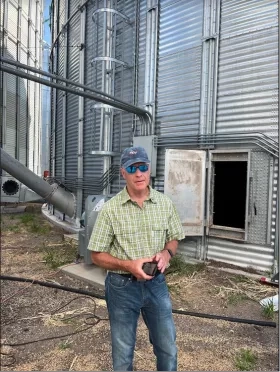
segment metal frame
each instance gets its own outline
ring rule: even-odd
[[[250,200],[250,183],[251,176],[250,172],[251,164],[251,149],[243,149],[241,150],[210,150],[209,153],[208,179],[207,194],[206,201],[207,199],[207,230],[206,228],[207,235],[211,236],[221,237],[227,239],[232,239],[236,240],[247,241],[248,237],[249,210],[249,206],[253,203]],[[246,194],[245,217],[245,225],[244,229],[239,229],[225,226],[221,226],[213,225],[213,213],[214,199],[213,195],[215,186],[213,176],[213,163],[218,160],[213,159],[215,155],[221,156],[223,154],[231,154],[229,155],[246,154],[248,159],[239,161],[247,161],[247,177]],[[221,161],[227,161],[225,162],[235,161],[230,159],[226,160],[221,159]],[[219,236],[219,231],[224,233],[224,236]],[[218,232],[218,234],[215,234],[215,231]],[[212,231],[214,234],[211,234],[211,229]]]

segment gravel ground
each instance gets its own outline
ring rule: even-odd
[[[267,319],[264,315],[258,301],[263,298],[277,293],[277,288],[263,285],[253,280],[220,271],[206,265],[181,275],[170,273],[166,276],[172,299],[174,309],[233,317],[277,322],[276,328],[174,314],[177,331],[178,359],[178,371],[234,371],[239,370],[274,371],[278,370],[278,316],[274,314],[274,319]],[[104,300],[31,284],[12,281],[1,280],[1,344],[1,371],[104,371],[112,370],[108,316]],[[42,217],[38,205],[30,205],[25,213],[19,215],[9,214],[2,215],[1,244],[1,274],[53,282],[75,288],[84,289],[99,295],[104,293],[101,290],[64,274],[56,268],[56,264],[74,263],[77,248],[63,240],[63,231],[54,227]],[[134,370],[155,370],[155,358],[148,340],[148,333],[143,321],[139,318]]]

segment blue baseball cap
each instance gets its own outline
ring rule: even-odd
[[[126,168],[132,165],[133,164],[140,162],[146,163],[150,163],[150,161],[146,152],[144,148],[142,147],[129,147],[124,150],[121,157],[121,166],[122,168]]]

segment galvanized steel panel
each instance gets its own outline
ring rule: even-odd
[[[18,23],[18,6],[16,3],[10,2],[9,1],[8,8],[8,26],[9,34],[14,36],[15,38],[17,37]]]
[[[251,244],[242,244],[225,240],[219,239],[209,238],[208,243],[208,248],[207,259],[212,260],[221,261],[230,264],[236,265],[242,267],[252,267],[259,270],[266,271],[271,271],[273,263],[273,259],[274,249],[269,246],[262,246]]]
[[[234,132],[243,131],[248,132],[253,130],[267,134],[276,140],[278,139],[278,48],[278,8],[277,1],[256,0],[244,1],[227,1],[223,0],[221,11],[221,27],[219,57],[217,109],[216,128],[217,133]]]
[[[78,115],[79,111],[78,102],[79,98],[72,94],[67,94],[66,124],[66,143],[65,166],[65,173],[66,179],[73,179],[77,178],[78,140],[78,127],[79,123]],[[75,82],[79,82],[79,70],[84,66],[79,66],[80,38],[80,14],[78,13],[76,17],[73,18],[68,27],[68,50],[67,73],[67,78]],[[69,14],[72,14],[76,10],[75,1],[73,0],[70,3]]]
[[[199,130],[200,100],[202,45],[203,15],[203,1],[179,1],[173,2],[167,1],[163,1],[160,8],[159,33],[159,44],[158,79],[156,123],[156,134],[168,137],[172,135],[177,136],[181,134],[197,134]],[[164,151],[158,151],[157,178],[154,183],[156,188],[163,189],[159,185],[163,183],[164,171]]]
[[[197,253],[198,239],[196,238],[186,237],[184,240],[180,241],[178,248],[178,253],[184,256],[188,259],[189,258],[196,259],[197,257]]]
[[[32,170],[38,173],[39,169],[38,165],[34,170],[33,161],[37,164],[40,154],[39,139],[41,121],[40,112],[40,87],[35,88],[35,83],[27,82],[27,80],[12,75],[6,74],[7,78],[7,110],[6,123],[7,123],[6,138],[2,140],[6,143],[5,150],[12,151],[11,155],[17,157],[19,161],[26,165]],[[7,45],[6,57],[27,64],[28,62],[27,56],[32,56],[29,60],[30,64],[34,66],[34,56],[36,55],[39,63],[35,66],[40,68],[40,45],[38,42],[42,36],[39,28],[36,43],[35,30],[34,26],[30,28],[30,40],[28,37],[29,26],[28,21],[29,14],[32,23],[36,21],[36,17],[40,18],[42,5],[41,1],[37,2],[37,6],[38,12],[34,11],[33,2],[26,1],[22,1],[22,9],[19,13],[19,1],[6,1],[5,5],[7,8],[7,19],[3,20],[3,24],[7,23],[6,35]],[[28,84],[30,88],[30,95],[27,97],[27,88]]]
[[[160,35],[159,52],[160,58],[167,54],[172,54],[189,49],[193,48],[201,44],[202,29],[203,21],[203,0],[183,0],[174,2],[166,1],[161,1],[160,18]]]

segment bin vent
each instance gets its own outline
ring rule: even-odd
[[[17,181],[13,180],[10,179],[10,180],[5,181],[2,186],[2,189],[5,194],[10,196],[13,195],[17,194],[19,190],[19,183]]]

